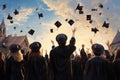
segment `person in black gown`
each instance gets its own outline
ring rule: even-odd
[[[50,68],[53,74],[53,76],[51,80],[73,80],[72,77],[72,71],[71,64],[70,55],[74,52],[76,48],[75,45],[75,39],[73,36],[71,39],[69,45],[66,45],[67,37],[65,34],[58,34],[56,37],[56,41],[58,42],[59,46],[53,48],[50,52]],[[73,31],[73,35],[75,33],[76,29],[74,29]]]

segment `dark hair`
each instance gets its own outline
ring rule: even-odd
[[[41,47],[41,43],[37,42],[34,42],[30,44],[29,48],[30,48],[32,52],[38,52]]]
[[[9,48],[12,53],[15,53],[21,49],[20,45],[16,44],[11,44]]]
[[[110,59],[111,58],[110,53],[108,50],[105,50],[106,59]]]
[[[59,45],[65,45],[67,38],[68,37],[64,34],[58,34],[56,37],[56,41],[57,41]]]
[[[93,43],[92,48],[93,52],[96,56],[100,56],[104,51],[104,47],[100,44],[96,44],[98,43],[94,44]]]
[[[115,53],[115,60],[119,58],[120,58],[120,49],[117,49]]]

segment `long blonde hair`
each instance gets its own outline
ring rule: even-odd
[[[31,60],[37,60],[41,55],[42,57],[42,52],[41,51],[35,52],[33,52],[31,51],[28,56],[28,59]]]
[[[3,52],[0,51],[0,60],[4,61],[5,60],[5,56]]]
[[[10,56],[14,58],[15,61],[20,62],[23,60],[23,54],[19,51],[21,50],[18,51],[14,53],[10,52]]]

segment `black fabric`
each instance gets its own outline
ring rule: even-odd
[[[39,59],[33,60],[29,60],[28,59],[27,66],[26,70],[27,68],[26,72],[27,70],[26,75],[26,79],[24,80],[47,80],[48,76],[47,75],[47,66],[45,58],[41,56],[42,57],[37,58]]]
[[[19,62],[16,61],[12,58],[14,57],[9,57],[11,58],[7,59],[6,64],[6,76],[7,80],[24,80],[23,71],[23,61]]]
[[[114,65],[115,75],[115,80],[120,80],[120,59],[118,59],[114,61]]]
[[[4,61],[0,60],[0,80],[5,80],[5,74],[4,65]]]
[[[73,80],[82,80],[83,76],[82,74],[83,72],[82,68],[82,64],[80,60],[79,61],[75,60],[72,60],[72,70],[73,76]]]
[[[71,41],[70,40],[70,45],[66,46],[60,46],[56,47],[50,51],[50,67],[52,75],[51,75],[53,79],[50,80],[72,80],[72,76],[71,63],[70,56],[74,51],[76,48],[74,45],[75,41],[75,40],[73,37]]]
[[[101,57],[95,56],[97,57],[94,57],[87,62],[85,68],[84,76],[84,80],[114,80],[113,77],[112,73],[113,71],[111,65],[112,67],[111,63],[107,62],[106,60]]]

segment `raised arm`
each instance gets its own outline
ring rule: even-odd
[[[73,34],[71,40],[70,41],[70,45],[73,45],[74,47],[76,40],[75,39],[75,35],[76,29],[75,27],[72,31]]]

